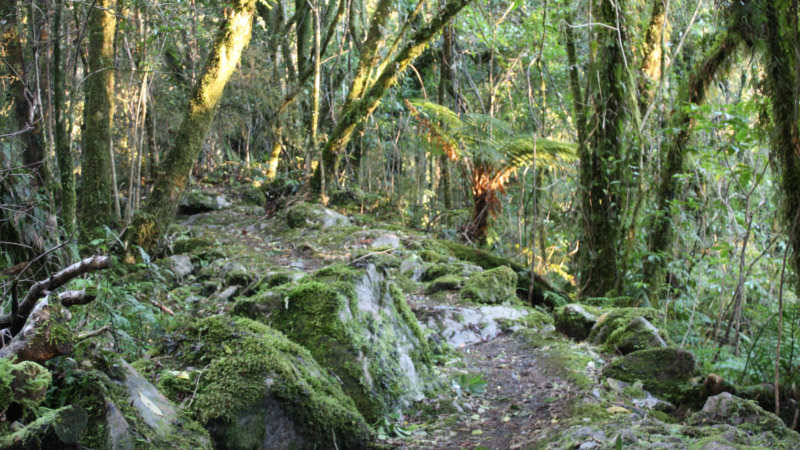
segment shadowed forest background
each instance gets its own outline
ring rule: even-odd
[[[515,271],[518,300],[545,313],[575,302],[594,308],[652,308],[672,346],[693,352],[701,371],[739,385],[770,384],[768,400],[758,402],[796,429],[800,381],[800,91],[800,33],[796,0],[399,1],[395,0],[268,0],[116,1],[4,0],[0,8],[0,285],[0,356],[49,364],[53,374],[68,374],[63,349],[32,357],[8,342],[42,350],[22,329],[26,323],[48,328],[50,347],[59,348],[48,321],[36,322],[37,301],[64,284],[76,297],[63,305],[90,304],[62,322],[75,345],[99,337],[94,350],[113,350],[132,362],[157,347],[162,335],[187,319],[170,296],[138,296],[139,282],[169,285],[156,271],[140,279],[129,275],[174,252],[190,224],[176,219],[229,206],[226,198],[260,207],[257,215],[266,220],[302,199],[354,216],[365,229],[387,225],[496,255]],[[64,380],[36,399],[53,409],[70,403]],[[0,435],[10,431],[12,408],[0,400]],[[40,281],[73,266],[62,282]],[[255,277],[242,285],[254,293],[262,287]],[[356,406],[371,423],[381,415],[369,416],[357,399]],[[19,413],[17,420],[30,423],[32,416]],[[191,377],[195,396],[201,379]]]

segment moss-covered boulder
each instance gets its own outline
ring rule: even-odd
[[[618,308],[604,314],[598,318],[587,339],[595,345],[601,345],[608,351],[615,351],[624,354],[634,351],[654,347],[667,347],[669,340],[665,332],[655,327],[652,322],[660,319],[661,315],[657,310],[650,308]]]
[[[71,405],[53,410],[43,410],[34,421],[12,432],[5,434],[0,434],[0,449],[9,450],[54,449],[76,448],[86,430],[87,420],[87,413],[82,409]]]
[[[52,381],[51,373],[44,367],[32,361],[24,361],[14,364],[7,358],[0,358],[0,411],[4,411],[14,402],[31,409],[42,402]]]
[[[198,189],[186,191],[179,203],[179,207],[178,212],[181,214],[190,215],[213,211],[229,207],[231,206],[231,202],[226,199],[224,195],[220,194],[218,195]]]
[[[345,216],[321,205],[303,202],[298,202],[289,207],[286,214],[287,223],[290,228],[308,228],[325,230],[334,227],[338,227],[350,225],[349,219]]]
[[[786,428],[782,420],[776,415],[763,409],[754,401],[741,398],[726,392],[707,398],[701,411],[697,412],[689,418],[688,423],[695,425],[700,425],[724,423],[741,428],[753,434],[770,431],[781,437],[791,434],[797,438],[800,438],[793,430]]]
[[[210,430],[216,449],[234,449],[344,448],[364,448],[371,437],[371,430],[349,397],[341,389],[337,380],[318,364],[308,350],[290,340],[279,331],[263,324],[243,317],[212,316],[190,325],[180,331],[170,349],[174,359],[168,362],[171,370],[185,371],[192,381],[170,393],[174,400],[183,400],[192,397],[191,413]]]
[[[439,277],[428,283],[425,289],[426,294],[434,294],[443,291],[452,291],[461,289],[464,282],[464,278],[457,275],[450,274]]]
[[[261,304],[278,301],[278,307],[258,306],[251,301],[236,310],[271,311],[269,315],[261,315],[260,319],[283,331],[292,339],[307,347],[321,364],[331,370],[341,380],[344,389],[367,419],[372,421],[424,397],[432,371],[430,350],[423,331],[409,307],[401,290],[386,278],[372,263],[363,269],[356,269],[339,265],[329,266],[300,281],[282,295],[261,295]]]
[[[496,268],[472,274],[465,282],[461,292],[463,298],[479,303],[492,304],[510,303],[516,300],[517,275],[512,269],[507,266],[501,266]]]
[[[554,312],[554,320],[556,329],[560,332],[576,340],[585,340],[589,335],[592,328],[597,321],[600,310],[590,306],[573,303],[556,308]]]
[[[645,389],[677,405],[685,404],[699,398],[702,386],[693,384],[690,379],[697,374],[696,363],[693,355],[685,350],[674,348],[654,348],[656,349],[639,350],[614,360],[604,370],[602,375],[624,381],[631,382],[641,381]]]
[[[445,276],[451,275],[466,278],[474,274],[483,271],[479,266],[457,261],[458,262],[440,263],[433,263],[426,266],[423,270],[419,279],[424,282],[429,282]]]

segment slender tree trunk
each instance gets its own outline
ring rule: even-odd
[[[455,28],[453,24],[449,24],[444,27],[442,34],[443,38],[441,53],[440,81],[439,85],[438,100],[440,104],[447,105],[447,101],[448,97],[453,98],[453,111],[459,113],[459,104],[455,85],[456,81],[455,60]],[[450,176],[450,165],[449,158],[445,155],[441,155],[439,161],[441,176],[441,193],[445,210],[450,211],[453,207]]]
[[[800,62],[797,55],[797,46],[800,38],[797,21],[797,2],[790,0],[775,0],[766,2],[767,25],[767,82],[769,93],[772,98],[772,114],[773,126],[771,142],[773,158],[778,161],[778,169],[780,176],[780,184],[783,195],[783,218],[786,224],[788,237],[793,250],[791,260],[796,273],[800,273],[800,188],[800,131],[798,127],[798,88],[800,88]],[[800,292],[800,285],[795,285],[796,292]]]
[[[644,114],[649,104],[653,97],[655,89],[661,79],[663,56],[663,42],[668,39],[668,34],[666,34],[666,2],[669,0],[653,0],[650,22],[647,28],[644,41],[642,47],[643,54],[640,69],[643,76],[638,77],[638,90],[639,106],[641,114]]]
[[[396,83],[399,77],[413,60],[421,54],[433,36],[447,24],[470,0],[449,0],[440,12],[432,21],[415,32],[410,40],[389,64],[381,65],[386,68],[380,74],[374,83],[367,84],[364,78],[358,76],[354,81],[347,99],[353,99],[345,102],[340,119],[325,146],[322,155],[322,167],[325,171],[324,178],[330,182],[336,179],[339,173],[339,162],[341,154],[351,139],[356,126],[372,113],[377,107],[386,91]],[[312,180],[312,188],[319,192],[322,173],[318,168]],[[363,91],[363,95],[353,95],[353,92]]]
[[[55,149],[59,170],[61,186],[61,216],[62,225],[67,236],[71,236],[75,230],[76,218],[76,203],[75,180],[73,168],[73,163],[64,110],[65,102],[64,69],[61,48],[61,23],[63,8],[63,0],[57,0],[53,28],[53,53],[54,111],[56,123],[55,132]]]
[[[187,185],[190,171],[202,149],[203,142],[212,123],[217,105],[222,96],[225,87],[241,58],[242,53],[250,41],[256,0],[235,0],[230,11],[217,34],[204,69],[195,86],[173,147],[166,155],[163,168],[156,181],[153,191],[146,204],[143,213],[139,214],[135,221],[128,238],[134,243],[146,248],[152,247],[173,219],[180,198]]]
[[[588,75],[593,112],[591,125],[592,133],[587,138],[587,144],[580,161],[580,184],[582,192],[582,241],[579,254],[580,284],[584,296],[603,296],[614,292],[619,288],[620,275],[617,270],[619,253],[621,205],[619,187],[623,174],[620,162],[624,160],[623,137],[624,124],[627,117],[623,78],[625,71],[624,50],[621,46],[624,34],[620,23],[624,5],[621,1],[603,0],[599,3],[598,21],[614,27],[613,31],[604,27],[596,27],[597,55]]]
[[[12,71],[12,80],[10,88],[13,93],[15,110],[18,126],[25,130],[21,135],[23,146],[23,164],[34,173],[34,185],[41,186],[44,182],[45,150],[42,121],[37,119],[41,106],[37,90],[30,82],[27,67],[23,53],[22,37],[19,33],[18,9],[16,0],[6,0],[0,8],[0,16],[8,22],[3,26],[2,39],[7,53],[6,57]],[[35,42],[31,44],[35,47],[39,44]]]
[[[110,224],[113,220],[113,210],[110,142],[112,130],[114,107],[114,40],[116,21],[113,10],[114,0],[96,0],[89,14],[88,30],[89,44],[88,76],[85,82],[84,133],[83,140],[81,189],[78,215],[84,231],[91,234],[100,226]]]
[[[656,211],[649,221],[648,250],[652,256],[646,259],[644,265],[644,278],[655,291],[655,302],[662,293],[665,280],[666,254],[672,246],[673,238],[673,227],[671,215],[671,204],[679,191],[678,174],[682,172],[692,126],[692,119],[686,107],[687,103],[699,105],[705,101],[708,88],[715,76],[726,69],[734,53],[742,40],[738,34],[728,31],[723,34],[705,58],[695,69],[681,90],[669,120],[669,128],[676,131],[664,145],[661,150],[662,163],[656,194]]]

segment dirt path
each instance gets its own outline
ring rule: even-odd
[[[434,417],[433,421],[424,422],[417,418],[409,418],[409,428],[416,428],[411,437],[388,439],[384,443],[398,448],[413,449],[507,449],[528,448],[536,443],[541,430],[556,428],[567,413],[566,407],[577,391],[573,384],[559,376],[559,367],[554,365],[545,350],[535,348],[526,337],[518,333],[501,335],[490,341],[466,347],[460,350],[463,356],[464,367],[453,367],[446,370],[452,378],[463,381],[469,386],[472,379],[475,383],[473,390],[467,387],[463,395],[453,401],[452,412]],[[479,379],[487,382],[482,389]]]

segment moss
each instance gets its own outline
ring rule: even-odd
[[[47,409],[42,412],[37,419],[12,433],[0,436],[0,448],[11,450],[24,450],[38,448],[64,448],[66,444],[76,444],[84,433],[86,426],[86,413],[79,408],[72,406],[51,410]]]
[[[176,254],[193,253],[201,249],[204,249],[213,246],[213,242],[209,240],[202,238],[184,238],[176,240],[172,247],[174,253]]]
[[[528,310],[528,314],[523,318],[523,322],[527,328],[537,329],[547,325],[552,325],[554,321],[552,316],[546,312],[536,308],[532,308]]]
[[[660,396],[677,405],[696,404],[701,399],[702,384],[691,383],[691,378],[697,375],[694,358],[691,353],[676,348],[658,348],[637,351],[612,361],[603,371],[604,376],[630,382],[641,381],[646,390]]]
[[[182,365],[207,366],[199,381],[198,393],[191,407],[192,413],[203,423],[230,423],[236,420],[238,413],[257,406],[262,399],[272,396],[287,410],[291,412],[293,419],[315,443],[321,444],[335,438],[340,446],[360,448],[372,433],[351,399],[342,392],[335,380],[316,364],[311,354],[304,348],[288,339],[280,332],[263,324],[244,318],[229,318],[222,316],[211,316],[191,326],[186,332],[189,339],[178,351]]]
[[[20,403],[28,412],[33,411],[44,399],[46,393],[52,382],[52,375],[46,368],[32,361],[23,361],[13,364],[9,358],[0,358],[0,411],[5,411],[12,402]]]
[[[394,301],[396,309],[406,324],[411,330],[418,340],[422,348],[420,355],[420,359],[429,362],[431,361],[431,352],[427,342],[427,337],[419,322],[406,301],[405,295],[401,289],[393,283],[389,285],[389,291],[391,296]]]
[[[445,275],[434,280],[430,282],[425,290],[427,294],[433,294],[441,291],[450,290],[457,290],[461,288],[463,281],[461,277],[454,275]]]
[[[619,329],[627,327],[635,317],[642,317],[651,322],[661,322],[662,314],[657,310],[650,308],[619,308],[608,312],[598,317],[596,323],[588,337],[589,341],[596,344],[604,344],[608,339],[612,333]]]
[[[555,309],[554,316],[556,329],[570,337],[579,340],[583,340],[587,338],[596,322],[598,317],[602,312],[599,308],[575,303],[576,304],[567,304]]]
[[[497,304],[517,301],[516,293],[517,275],[512,269],[507,266],[501,266],[496,268],[472,274],[465,283],[461,291],[462,297],[479,303],[490,304]]]

